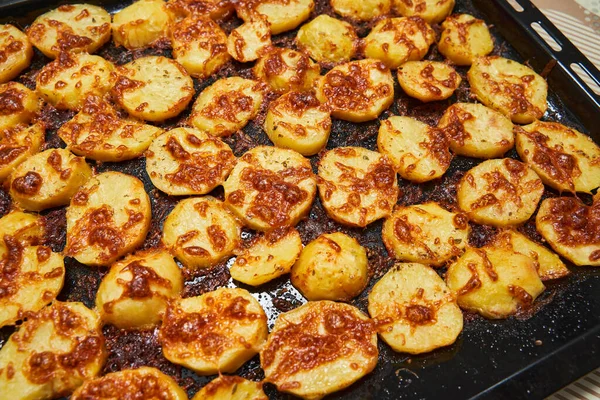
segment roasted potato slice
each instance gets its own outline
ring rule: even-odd
[[[282,228],[262,234],[252,240],[249,244],[245,246],[237,252],[237,256],[233,264],[230,268],[230,273],[233,279],[248,285],[255,286],[261,285],[289,272],[302,251],[302,243],[300,235],[296,229],[292,228]]]
[[[501,157],[514,146],[513,123],[501,113],[477,103],[455,103],[445,111],[438,124],[438,128],[442,129],[449,141],[450,147],[455,154],[484,159]]]
[[[151,210],[150,201],[142,183],[138,178],[118,172],[109,171],[100,174],[89,180],[72,198],[66,214],[67,222],[67,241],[64,254],[84,264],[94,266],[106,266],[112,264],[115,260],[128,253],[142,244],[149,229],[151,217]]]
[[[266,315],[257,300],[247,290],[236,288],[222,288],[196,297],[191,297],[171,302],[168,306],[159,334],[159,340],[162,346],[164,356],[171,362],[185,366],[202,375],[210,375],[224,372],[231,373],[259,352],[267,338],[268,332]]]
[[[4,24],[0,26],[0,55],[3,55],[0,58],[0,83],[5,83],[16,77],[25,69],[30,65],[33,54],[33,49],[27,35],[11,24]]]
[[[29,27],[26,32],[31,43],[49,58],[55,58],[62,52],[70,51],[93,53],[110,40],[111,32],[111,18],[108,12],[99,6],[87,4],[66,4],[39,16]]]
[[[36,314],[31,314],[15,333],[11,335],[0,351],[0,393],[4,399],[21,400],[39,399],[48,400],[69,394],[86,381],[99,375],[107,356],[99,316],[80,302],[60,302],[56,301]]]
[[[469,218],[477,223],[498,226],[518,225],[527,221],[534,213],[544,191],[544,186],[540,178],[532,169],[522,162],[508,158],[485,161],[468,171],[459,182],[457,190],[458,207],[468,214]]]
[[[233,13],[234,9],[234,2],[218,0],[167,0],[167,9],[173,13],[175,17],[180,19],[192,15],[205,15],[216,20],[226,17]]]
[[[29,158],[14,169],[8,181],[10,195],[25,210],[37,211],[68,204],[71,198],[78,190],[84,184],[92,177],[91,167],[85,162],[85,158],[75,156],[69,151],[65,149],[48,149]]]
[[[471,65],[476,58],[487,55],[492,52],[494,48],[494,44],[488,28],[485,22],[468,14],[456,14],[447,17],[442,24],[443,29],[438,45],[438,49],[444,56],[455,64],[460,65]]]
[[[256,382],[244,379],[238,376],[232,376],[222,375],[210,382],[201,389],[191,400],[269,400],[262,388],[262,382]]]
[[[248,151],[241,157],[223,186],[225,193],[225,203],[232,211],[238,217],[250,228],[261,231],[266,231],[285,226],[294,226],[307,214],[312,204],[316,191],[316,179],[313,173],[309,160],[292,150],[266,146],[258,146]]]
[[[201,268],[210,267],[225,258],[231,256],[239,241],[240,233],[240,226],[237,221],[226,208],[221,201],[209,196],[195,198],[189,198],[179,202],[165,220],[163,230],[163,241],[177,258],[189,268]]]
[[[45,134],[45,125],[41,122],[37,122],[29,126],[21,124],[9,129],[0,130],[0,153],[3,157],[0,157],[0,182],[3,182],[11,174],[15,167],[33,155],[39,152],[44,142]]]
[[[399,193],[396,174],[388,157],[379,153],[359,147],[340,147],[328,151],[320,158],[318,169],[318,184],[321,201],[325,209],[330,217],[340,223],[352,226],[363,227],[379,219],[390,215],[395,204]]]
[[[2,248],[3,243],[1,238],[5,236],[10,236],[16,239],[19,244],[24,247],[41,244],[45,242],[46,231],[44,218],[39,215],[27,213],[20,211],[14,210],[0,218],[0,253]]]
[[[434,270],[422,264],[414,263],[400,263],[395,266],[382,277],[373,287],[368,297],[368,309],[369,313],[376,323],[378,332],[382,339],[391,346],[394,351],[413,354],[425,353],[441,347],[450,345],[455,342],[463,327],[463,316],[454,296],[444,282]]]
[[[308,244],[302,251],[291,271],[291,283],[309,300],[327,300],[348,301],[360,294],[368,282],[368,263],[366,251],[355,239],[341,232],[336,232],[329,234],[323,234]]]
[[[280,33],[294,29],[307,19],[314,7],[314,0],[249,0],[251,1],[241,2],[241,6],[237,10],[238,14],[243,20],[247,22],[256,18],[256,14],[264,16],[269,24],[270,28],[271,34],[276,35]]]
[[[359,2],[351,0],[330,0],[331,6],[336,13],[344,17],[357,21],[369,21],[379,17],[390,13],[392,6],[392,0],[367,0]]]
[[[280,94],[292,91],[307,91],[312,90],[317,80],[320,76],[320,69],[319,65],[313,62],[306,54],[286,48],[272,48],[269,52],[260,58],[255,65],[253,70],[256,77],[265,82],[270,86],[272,90]]]
[[[292,91],[287,93],[270,103],[263,128],[271,140],[277,146],[294,150],[305,156],[317,154],[327,144],[332,124],[329,110],[319,102],[313,93]]]
[[[424,182],[441,177],[449,167],[452,159],[448,142],[442,131],[410,117],[398,116],[392,116],[382,122],[378,134],[377,140],[378,150],[388,156],[397,172],[405,179],[416,182]]]
[[[267,52],[271,45],[271,39],[270,26],[264,17],[258,16],[256,18],[244,23],[232,31],[227,39],[227,51],[229,55],[238,61],[243,62],[247,62],[254,61]]]
[[[34,91],[17,82],[9,82],[4,84],[0,84],[0,131],[7,129],[13,128],[21,124],[29,124],[34,117],[41,108],[42,102]]]
[[[411,16],[419,16],[429,23],[434,24],[438,23],[444,20],[447,16],[451,14],[455,4],[455,0],[394,0],[393,5],[395,9],[400,15],[408,17]]]
[[[378,359],[377,336],[374,324],[359,310],[351,305],[324,300],[308,303],[291,311],[282,314],[278,317],[265,345],[260,354],[261,365],[265,373],[265,381],[276,385],[279,390],[307,399],[320,399],[326,395],[346,388],[373,370]]]
[[[307,53],[312,59],[318,62],[324,62],[333,63],[349,61],[355,54],[358,41],[357,35],[352,25],[344,21],[342,21],[324,14],[321,14],[309,22],[303,25],[298,31],[296,37],[296,42],[300,49]]]
[[[485,105],[497,110],[508,117],[514,122],[523,124],[530,123],[542,117],[547,108],[547,93],[548,87],[546,81],[532,69],[515,61],[496,56],[478,57],[473,63],[467,74],[472,93]]]
[[[434,202],[424,204],[399,207],[395,210],[391,217],[387,218],[383,226],[382,237],[389,254],[400,260],[414,262],[418,262],[438,266],[461,254],[467,244],[470,229],[467,216],[462,213],[456,213],[447,211]]]
[[[385,63],[389,68],[394,69],[408,61],[417,61],[422,59],[427,53],[431,44],[435,42],[435,33],[431,27],[420,17],[401,18],[388,18],[380,20],[373,28],[364,40],[364,52],[366,57],[378,59]]]
[[[162,0],[138,0],[116,13],[113,17],[112,29],[113,33],[113,39],[116,45],[124,46],[128,49],[134,49],[146,47],[157,41],[166,37],[169,25],[172,23],[173,16],[166,7],[166,3]]]
[[[400,85],[407,95],[418,99],[425,102],[444,100],[451,97],[462,81],[462,79],[452,67],[442,62],[428,61],[410,61],[401,65],[398,70],[398,80]]]
[[[544,183],[560,191],[578,191],[588,193],[600,186],[600,147],[588,136],[559,123],[537,121],[529,125],[515,129],[517,151],[520,157],[538,173]]]

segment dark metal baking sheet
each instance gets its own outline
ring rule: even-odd
[[[542,398],[600,365],[600,270],[591,268],[573,268],[574,273],[568,278],[547,284],[547,290],[537,302],[536,311],[530,315],[499,321],[490,321],[466,313],[465,328],[455,345],[420,356],[396,354],[380,341],[380,360],[374,372],[348,389],[330,397],[347,399],[490,398]],[[558,59],[557,66],[546,71],[550,89],[548,119],[571,125],[589,134],[600,144],[598,99],[566,67],[572,62],[580,62],[594,72],[574,47],[528,2],[520,0],[526,11],[518,14],[503,0],[457,0],[456,12],[468,12],[487,21],[496,40],[496,54],[526,62],[539,72],[545,69],[553,59]],[[147,364],[155,366],[176,377],[192,394],[211,378],[199,378],[191,372],[170,363],[163,358],[154,332],[124,332],[109,326],[104,329],[110,353],[104,372]],[[372,224],[366,230],[343,228],[327,218],[317,198],[308,218],[298,226],[305,243],[325,231],[342,230],[358,238],[369,250],[370,271],[373,275],[372,284],[391,264],[380,238],[381,222]],[[455,184],[465,171],[479,162],[472,159],[456,157],[445,178],[421,186],[401,181],[403,193],[398,203],[411,204],[433,199],[451,208],[455,203]],[[149,247],[158,244],[162,222],[177,200],[154,190],[145,172],[143,158],[126,162],[94,164],[97,171],[113,169],[132,174],[143,180],[151,196],[153,209],[153,225],[144,246]],[[91,307],[103,271],[84,266],[68,258],[66,284],[58,299],[82,301]],[[396,83],[396,102],[379,119],[395,114],[409,115],[434,124],[451,101],[472,101],[464,81],[461,87],[450,101],[425,105],[404,95]],[[285,277],[256,289],[245,287],[257,295],[269,316],[271,326],[278,313],[299,305],[298,294]],[[375,150],[378,121],[355,124],[335,120],[328,148],[346,145],[358,145]],[[24,28],[39,14],[64,2],[37,0],[5,0],[0,6],[0,22],[12,22]],[[231,283],[226,263],[206,273],[188,274],[184,296],[194,295]],[[244,129],[244,134],[237,134],[227,140],[238,156],[251,146],[270,143],[259,126],[261,116]],[[55,250],[60,251],[64,245],[64,208],[44,212],[51,229],[49,240]],[[57,128],[73,114],[47,108],[43,114],[49,126],[47,138],[49,148],[63,146],[55,134]],[[118,50],[109,45],[99,51],[101,55],[120,64],[147,53],[168,55],[170,49],[158,47],[135,53]],[[563,45],[563,52],[553,54],[529,26],[534,20],[543,24]],[[249,76],[250,66],[232,63],[216,76],[202,82],[195,80],[197,93],[219,77],[231,74]],[[32,88],[36,71],[47,61],[37,52],[33,66],[18,79]],[[240,369],[239,375],[260,380],[262,376],[257,356]],[[482,244],[489,236],[492,230],[473,224],[472,244]],[[113,12],[132,2],[125,0],[87,1],[101,5]],[[295,31],[275,37],[275,44],[291,47]],[[6,212],[10,204],[7,194],[0,190],[0,216]],[[327,0],[317,0],[316,13],[331,13]],[[538,240],[534,225],[530,223],[521,228],[523,232]],[[365,310],[367,289],[353,304]],[[271,398],[288,398],[267,385],[266,389]],[[5,328],[0,331],[0,346],[13,330]],[[362,36],[368,32],[368,23],[355,26]],[[427,59],[441,59],[434,46]],[[229,30],[238,23],[234,18],[224,27]],[[175,126],[181,118],[166,122],[165,126]],[[547,190],[544,196],[557,196],[555,192]],[[464,78],[467,68],[458,68]],[[310,159],[315,166],[318,155]],[[509,156],[516,157],[514,150]]]

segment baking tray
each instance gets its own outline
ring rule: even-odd
[[[351,387],[329,397],[340,399],[379,399],[462,398],[542,398],[600,365],[600,270],[592,268],[572,268],[573,274],[562,280],[547,283],[547,289],[530,313],[500,321],[491,321],[466,313],[464,330],[454,345],[420,356],[395,353],[380,340],[380,361],[373,372]],[[544,118],[565,123],[591,135],[600,144],[600,100],[570,68],[576,62],[598,81],[600,73],[534,6],[524,0],[517,0],[523,10],[518,12],[504,0],[457,0],[456,12],[467,12],[487,21],[496,40],[495,54],[526,62],[547,77],[550,89],[548,111]],[[194,373],[170,363],[163,358],[154,331],[126,332],[107,326],[104,330],[110,354],[104,372],[145,365],[155,366],[172,375],[193,394],[212,377],[197,377]],[[373,223],[366,229],[345,228],[328,219],[317,198],[308,218],[297,226],[305,244],[322,232],[341,230],[357,238],[368,250],[372,285],[392,264],[380,240],[381,222]],[[419,186],[401,180],[402,193],[398,203],[411,204],[433,199],[448,207],[455,207],[455,185],[464,172],[479,162],[473,159],[456,157],[446,175],[440,180]],[[152,200],[153,224],[144,247],[158,245],[162,221],[178,200],[163,194],[153,188],[145,172],[143,158],[120,163],[92,163],[97,171],[117,170],[137,176],[143,180]],[[59,300],[82,301],[91,307],[97,287],[105,271],[84,266],[71,259],[66,259],[67,275]],[[404,95],[397,84],[394,105],[379,117],[383,120],[393,114],[409,115],[434,124],[451,101],[472,101],[465,81],[450,101],[425,105]],[[270,327],[278,314],[299,305],[301,297],[285,277],[257,288],[244,287],[256,295],[268,314]],[[378,121],[356,124],[335,120],[328,148],[346,145],[358,145],[375,150]],[[47,0],[4,0],[0,6],[0,23],[13,22],[23,29],[39,14],[66,2]],[[225,262],[208,271],[187,274],[184,296],[196,295],[220,286],[233,285]],[[227,140],[238,156],[254,145],[271,143],[259,127],[265,111],[243,131]],[[48,239],[55,252],[64,247],[64,207],[44,212],[50,230]],[[55,135],[56,129],[73,114],[48,108],[44,109],[44,118],[48,124],[47,147],[65,146]],[[108,45],[98,53],[120,64],[143,54],[168,54],[170,49],[160,46],[140,52],[123,52]],[[230,74],[250,76],[250,66],[231,62],[216,76],[202,82],[195,80],[197,93],[218,78]],[[563,48],[555,53],[532,29],[531,22],[538,22]],[[263,378],[257,356],[240,368],[239,374],[250,379]],[[32,67],[18,79],[32,88],[36,71],[47,61],[37,52]],[[494,230],[472,224],[471,244],[481,245],[489,239]],[[130,2],[121,0],[88,1],[114,12]],[[292,47],[295,30],[274,38],[275,45]],[[6,213],[11,205],[8,195],[0,189],[0,215]],[[531,222],[520,229],[534,239],[541,240]],[[327,1],[317,0],[316,13],[332,13]],[[352,303],[365,311],[368,289]],[[272,399],[289,398],[266,385],[265,389]],[[12,327],[0,330],[0,347],[12,332]],[[369,24],[360,24],[356,26],[360,36],[368,34]],[[223,26],[227,31],[240,22],[233,18]],[[442,59],[433,46],[427,59]],[[176,126],[181,118],[165,122],[164,127]],[[543,196],[550,197],[559,195],[548,188]],[[218,189],[212,195],[222,197],[222,191]],[[247,230],[242,237],[248,238],[253,234]],[[458,68],[463,78],[467,68]],[[310,158],[315,167],[318,156]],[[583,196],[583,201],[590,202],[590,196]],[[516,157],[514,150],[507,156]]]

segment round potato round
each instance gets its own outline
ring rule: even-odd
[[[37,17],[27,30],[27,35],[31,43],[49,58],[55,58],[62,52],[80,52],[93,53],[110,40],[111,32],[111,18],[108,12],[100,7],[88,4],[66,4]]]
[[[71,198],[78,190],[84,184],[92,177],[91,167],[85,162],[85,158],[75,156],[69,151],[65,149],[48,149],[29,158],[15,168],[9,179],[9,192],[13,199],[25,210],[37,211],[68,204]]]
[[[321,201],[328,215],[337,222],[351,226],[364,227],[380,218],[384,218],[390,215],[398,197],[399,191],[396,174],[390,161],[385,155],[359,147],[340,147],[326,152],[321,158],[318,169],[318,184]]]
[[[477,103],[455,103],[447,109],[439,121],[438,126],[445,134],[449,141],[450,147],[455,154],[484,159],[501,157],[514,146],[515,141],[512,122],[502,114],[496,111]]]
[[[355,54],[358,41],[358,38],[353,26],[346,22],[331,17],[327,15],[322,14],[302,26],[298,31],[296,37],[296,44],[313,59],[318,62],[333,63],[349,61]]]
[[[262,388],[263,386],[262,382],[255,382],[236,376],[221,375],[210,382],[201,389],[191,400],[269,400]]]
[[[518,225],[527,221],[534,213],[544,191],[544,186],[538,175],[524,163],[510,158],[485,161],[468,171],[459,182],[457,190],[458,207],[468,214],[469,218],[477,223],[498,226]]]
[[[359,2],[352,0],[330,0],[331,6],[336,13],[344,17],[357,21],[369,21],[386,14],[390,13],[392,6],[392,0],[367,0]]]
[[[435,33],[431,27],[420,17],[409,17],[407,18],[389,18],[379,21],[364,40],[364,52],[366,57],[378,59],[385,63],[389,68],[394,69],[408,61],[417,61],[422,59],[427,53],[431,44],[435,42]]]
[[[313,173],[309,160],[293,150],[264,146],[259,146],[248,151],[241,157],[223,186],[225,193],[225,203],[246,226],[259,231],[266,231],[285,226],[294,226],[308,213],[316,193],[316,179]]]
[[[24,247],[36,245],[43,243],[46,239],[46,229],[45,220],[41,215],[27,213],[15,210],[0,218],[0,238],[4,238],[4,236],[10,236],[16,239]],[[7,250],[3,247],[4,243],[0,239],[0,252]]]
[[[265,18],[261,18],[261,16],[257,16],[256,18],[241,25],[232,31],[227,39],[227,52],[236,60],[242,62],[249,62],[257,59],[267,52],[271,45],[271,35],[269,25]]]
[[[492,52],[494,48],[494,44],[488,28],[485,22],[468,14],[456,14],[447,17],[442,24],[443,29],[438,46],[439,51],[449,60],[458,65],[471,65],[476,58],[487,55]]]
[[[189,368],[201,375],[212,375],[218,373],[232,373],[259,352],[268,336],[267,318],[258,301],[246,290],[237,288],[222,288],[196,297],[190,297],[169,303],[159,334],[159,338],[164,355],[169,361]]]
[[[117,68],[114,74],[115,83],[112,92],[117,102],[130,114],[135,117],[150,121],[162,121],[177,116],[186,108],[195,93],[192,80],[183,67],[175,61],[161,56],[145,56]]]
[[[307,19],[314,7],[314,0],[288,0],[284,1],[278,0],[254,0],[252,1],[247,1],[242,7],[238,7],[238,13],[244,21],[248,22],[250,20],[256,18],[256,14],[264,16],[269,24],[270,28],[271,34],[276,35],[280,33],[294,29]]]
[[[0,159],[0,183],[5,181],[15,168],[20,164],[33,155],[39,152],[45,137],[45,124],[41,122],[37,122],[29,126],[21,124],[9,129],[0,130],[0,153],[3,155]]]
[[[467,75],[471,90],[478,100],[487,106],[497,110],[511,119],[514,123],[526,124],[542,117],[547,109],[547,95],[548,87],[546,81],[532,69],[515,61],[496,56],[478,57],[473,63]]]
[[[600,186],[600,147],[588,136],[576,130],[555,122],[537,121],[529,125],[516,129],[516,145],[519,156],[540,176],[544,183],[560,191],[583,192],[589,193]]]
[[[234,12],[234,2],[218,0],[167,0],[167,9],[174,14],[174,16],[180,19],[193,15],[205,15],[215,20],[218,20],[228,16]]]
[[[444,63],[432,61],[412,61],[402,64],[398,70],[398,80],[400,85],[407,95],[418,99],[425,102],[444,100],[451,97],[462,81],[462,79],[452,67]]]
[[[138,178],[118,172],[110,171],[99,174],[88,181],[71,199],[70,205],[67,209],[67,241],[64,254],[84,264],[94,266],[108,266],[143,243],[149,228],[151,217],[151,210],[150,201],[142,182]]]
[[[221,201],[209,196],[197,198],[189,198],[179,202],[165,220],[163,230],[163,242],[180,261],[190,268],[203,268],[212,266],[227,257],[231,256],[239,241],[240,227],[237,221],[224,206]]]
[[[4,84],[0,84],[0,131],[7,129],[13,128],[20,124],[29,124],[41,107],[42,103],[37,94],[20,83],[16,82],[9,82]]]
[[[267,83],[273,91],[280,94],[292,91],[310,91],[314,86],[316,81],[320,76],[320,69],[319,65],[313,62],[306,54],[289,49],[283,48],[273,48],[264,56],[257,61],[253,70],[256,77]]]
[[[332,124],[329,112],[311,92],[289,92],[269,104],[264,126],[264,130],[275,145],[282,148],[289,148],[296,151],[305,156],[317,154],[327,144]]]
[[[361,122],[374,119],[392,104],[394,96],[393,79],[390,71],[381,61],[370,59],[349,62],[336,67],[331,70],[323,77],[318,82],[316,95],[320,101],[330,107],[332,115],[337,118],[354,122]]]
[[[467,244],[470,230],[466,214],[446,211],[436,203],[431,202],[426,204],[398,207],[390,217],[383,224],[382,237],[389,254],[400,260],[414,262],[418,262],[436,266],[442,265],[452,258],[461,254]]]
[[[398,264],[385,274],[373,287],[368,297],[368,311],[372,318],[376,321],[378,333],[385,342],[391,346],[394,351],[413,354],[425,353],[441,347],[450,345],[455,342],[463,327],[463,316],[454,296],[443,281],[435,271],[424,265],[415,263]]]
[[[224,143],[218,138],[192,128],[177,128],[161,135],[154,140],[146,153],[146,170],[152,182],[157,188],[170,195],[181,195],[206,194],[224,182],[236,163],[236,159],[228,145]]]
[[[430,24],[435,24],[443,21],[447,16],[451,14],[455,4],[455,0],[394,0],[394,7],[399,14],[403,16],[418,16],[422,18]]]
[[[378,360],[377,335],[373,322],[359,310],[351,305],[324,300],[308,303],[291,311],[281,314],[277,319],[266,344],[260,354],[260,361],[265,373],[265,381],[276,385],[279,390],[307,399],[319,399],[326,395],[346,388],[373,370]]]
[[[0,54],[4,54],[0,61],[0,83],[5,83],[15,78],[25,69],[30,65],[33,54],[33,49],[27,36],[17,28],[10,24],[0,25]]]
[[[167,8],[164,0],[137,0],[114,15],[112,24],[113,38],[115,44],[122,46],[128,49],[134,49],[146,47],[159,40],[167,36],[167,31],[169,26],[172,22],[172,15]]]

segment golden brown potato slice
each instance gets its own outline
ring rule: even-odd
[[[146,154],[146,170],[153,184],[159,189],[170,195],[182,195],[205,194],[224,182],[236,163],[236,159],[228,145],[223,142],[218,138],[192,128],[176,128],[154,139]]]
[[[68,204],[71,198],[83,184],[87,182],[92,176],[92,170],[83,157],[76,157],[69,151],[65,149],[48,149],[29,158],[14,169],[8,181],[10,195],[25,210],[37,211]]]
[[[400,85],[407,95],[418,99],[424,102],[443,100],[450,98],[463,80],[452,67],[442,62],[428,61],[410,61],[401,65],[398,70],[398,80]]]
[[[421,183],[441,177],[449,167],[452,159],[448,142],[442,131],[410,117],[398,116],[392,116],[382,122],[379,131],[377,141],[379,151],[389,157],[397,172],[405,179]]]
[[[191,400],[269,400],[262,388],[262,382],[256,382],[244,379],[238,376],[232,376],[222,375],[205,385]]]
[[[353,26],[348,23],[326,15],[322,14],[302,26],[298,31],[296,37],[296,42],[300,49],[307,53],[311,58],[318,62],[345,62],[353,58],[357,48],[358,38]]]
[[[63,51],[81,51],[89,53],[93,53],[110,40],[111,32],[111,18],[107,11],[100,7],[88,4],[66,4],[37,17],[27,30],[27,35],[31,43],[49,58],[55,58]]]
[[[444,20],[447,16],[451,14],[455,4],[455,0],[393,0],[393,4],[395,9],[400,15],[409,17],[410,16],[419,16],[429,23],[434,24],[438,23]]]
[[[227,52],[236,60],[242,62],[247,62],[256,60],[262,55],[267,53],[271,45],[271,36],[270,27],[264,16],[259,15],[249,21],[244,23],[232,31],[227,39]]]
[[[33,155],[39,152],[44,142],[45,134],[45,125],[41,122],[37,122],[29,126],[21,124],[9,129],[0,130],[0,164],[0,182],[4,181],[18,165]]]
[[[358,21],[369,21],[386,14],[390,13],[392,5],[392,0],[367,0],[359,2],[351,0],[331,0],[330,2],[332,7],[335,12],[343,17]]]
[[[260,354],[261,364],[265,372],[265,381],[276,385],[279,390],[306,399],[320,399],[326,395],[346,388],[373,370],[377,362],[378,355],[376,330],[372,321],[356,308],[351,305],[324,300],[311,302],[279,316],[265,346]]]
[[[536,227],[538,231],[552,247],[555,251],[576,265],[600,266],[600,200],[596,194],[593,206],[587,206],[576,198],[568,197],[551,198],[543,201],[536,217]]]
[[[409,17],[407,18],[389,18],[379,21],[364,40],[364,52],[366,57],[378,59],[385,63],[389,68],[394,69],[408,61],[417,61],[422,59],[427,53],[431,44],[435,42],[435,33],[431,27],[420,17]]]
[[[253,80],[246,79],[239,77],[229,77],[220,79],[202,91],[195,101],[189,120],[192,125],[198,129],[216,136],[227,136],[241,129],[252,119],[257,115],[264,98],[262,84]]]
[[[118,67],[113,75],[116,82],[111,92],[118,103],[132,116],[149,121],[162,121],[177,116],[186,108],[195,93],[192,80],[185,69],[176,61],[160,56],[146,56],[135,60],[125,65]]]
[[[118,172],[110,171],[99,174],[91,179],[72,197],[70,205],[67,209],[67,243],[64,251],[65,255],[76,259],[83,264],[95,266],[106,266],[111,264],[117,259],[133,250],[142,244],[149,229],[151,217],[151,210],[150,201],[142,183],[138,178]]]
[[[392,104],[394,96],[393,79],[390,71],[381,61],[370,59],[349,62],[335,67],[319,80],[316,94],[318,99],[329,107],[333,117],[354,122],[361,122],[374,119]]]
[[[530,68],[515,61],[495,56],[477,58],[473,63],[467,75],[471,90],[478,100],[487,106],[497,110],[508,117],[514,122],[523,124],[532,122],[542,117],[547,108],[547,83],[543,78]]]
[[[269,85],[273,91],[282,94],[291,91],[309,91],[313,89],[317,80],[320,76],[320,69],[319,65],[313,62],[306,54],[286,48],[272,48],[269,52],[258,60],[253,70],[256,77]]]
[[[275,145],[279,147],[292,149],[305,156],[317,154],[327,143],[331,129],[331,120],[329,110],[319,102],[313,93],[292,91],[287,93],[270,103],[264,125],[264,130]]]
[[[494,47],[494,43],[491,36],[485,21],[476,18],[468,14],[456,14],[447,17],[442,24],[443,30],[438,45],[439,51],[449,60],[458,65],[471,65],[476,58],[487,55],[493,51]]]
[[[233,279],[248,285],[254,286],[258,286],[270,281],[290,272],[291,268],[301,253],[303,247],[300,235],[296,229],[292,228],[282,228],[262,234],[254,239],[246,246],[237,252],[237,256],[233,264],[230,269],[230,273]]]
[[[544,191],[544,187],[540,178],[532,169],[522,162],[508,158],[485,161],[468,171],[459,182],[457,190],[457,198],[460,209],[467,213],[470,219],[477,223],[498,226],[518,225],[527,221],[534,213]]]
[[[587,135],[559,123],[537,121],[529,125],[515,129],[517,151],[520,157],[534,169],[540,176],[544,183],[560,191],[571,191],[590,192],[600,186],[600,147]]]
[[[12,128],[20,124],[29,124],[41,107],[42,102],[34,91],[17,82],[9,82],[4,84],[0,84],[0,131]]]
[[[228,16],[234,11],[234,2],[218,0],[167,0],[167,9],[174,14],[174,16],[180,19],[193,15],[206,15],[213,19],[218,20]]]
[[[469,228],[467,215],[460,213],[456,213],[447,211],[434,202],[424,204],[400,207],[395,210],[391,217],[387,218],[383,226],[382,235],[383,241],[390,254],[399,260],[422,263],[439,266],[462,253],[468,241]]]
[[[422,264],[414,263],[399,263],[383,276],[373,287],[368,297],[368,310],[370,315],[376,322],[378,333],[385,342],[391,346],[394,351],[413,354],[425,353],[441,347],[450,345],[455,342],[463,327],[463,316],[454,296],[444,282],[434,270]]]
[[[232,373],[256,354],[263,346],[268,334],[267,317],[257,300],[246,290],[237,288],[233,289],[223,288],[196,297],[192,297],[171,302],[168,306],[159,334],[164,356],[171,362],[185,366],[202,375],[210,375],[223,372]]]
[[[99,316],[80,302],[56,302],[37,313],[31,314],[15,333],[11,335],[0,351],[0,395],[9,394],[10,400],[29,400],[33,399],[48,400],[69,394],[86,381],[99,375],[107,356]]]
[[[134,49],[146,47],[159,40],[166,37],[168,28],[172,21],[172,15],[168,10],[163,0],[139,0],[117,12],[113,17],[112,30],[115,44],[126,47],[128,49]]]
[[[192,16],[184,19],[173,25],[170,31],[170,36],[173,49],[172,54],[173,56],[191,76],[201,79],[208,77],[218,70],[231,59],[225,46],[227,45],[227,36],[215,21],[205,16]]]
[[[266,231],[285,226],[294,226],[308,213],[316,193],[316,179],[313,173],[309,160],[292,150],[266,146],[258,146],[248,151],[241,157],[223,186],[225,193],[225,203],[246,226],[259,231]]]
[[[152,367],[141,367],[136,369],[128,369],[110,373],[104,376],[87,381],[74,392],[70,399],[73,400],[88,400],[92,399],[97,400],[132,399],[141,398],[149,400],[155,399],[172,400],[188,400],[186,392],[177,384],[173,378]]]
[[[455,154],[485,159],[501,157],[514,146],[513,123],[501,113],[477,103],[455,103],[448,108],[438,123],[438,128],[442,129],[449,141],[450,147]]]
[[[309,300],[327,300],[348,301],[360,294],[368,282],[368,263],[366,251],[355,239],[340,232],[328,234],[323,234],[308,244],[302,251],[291,271],[291,283]]]
[[[209,196],[190,198],[180,201],[171,212],[164,223],[163,232],[163,242],[180,261],[190,268],[202,268],[209,267],[232,255],[239,241],[241,227],[237,221],[226,208],[221,201]]]
[[[6,236],[10,236],[16,239],[23,247],[41,244],[45,242],[46,231],[44,218],[36,214],[32,214],[14,210],[0,218],[0,239]],[[1,239],[0,240],[0,249],[2,249],[3,243]]]
[[[112,265],[108,274],[104,276],[96,294],[96,307],[104,323],[109,323],[121,329],[138,329],[151,328],[160,322],[169,300],[179,297],[183,286],[183,278],[180,269],[168,252],[160,249],[152,249],[135,253]]]
[[[326,152],[319,161],[318,174],[318,184],[320,196],[323,206],[331,218],[343,224],[360,227],[364,227],[372,222],[390,215],[395,204],[399,193],[396,174],[388,157],[379,153],[358,147],[340,147]]]
[[[251,1],[241,2],[241,6],[237,8],[238,15],[247,22],[256,18],[256,14],[264,16],[269,24],[271,32],[274,35],[294,29],[307,19],[314,7],[314,0],[249,0]]]
[[[0,55],[3,55],[0,58],[0,83],[5,83],[16,77],[26,68],[30,65],[33,54],[33,50],[30,42],[27,36],[17,28],[10,24],[0,25]]]
[[[453,264],[449,268],[446,275],[446,281],[449,287],[457,296],[458,304],[463,309],[476,312],[487,318],[494,319],[505,318],[530,307],[538,295],[542,293],[545,288],[538,275],[534,260],[527,256],[514,252],[512,248],[496,242],[483,248],[468,248],[462,256]]]

